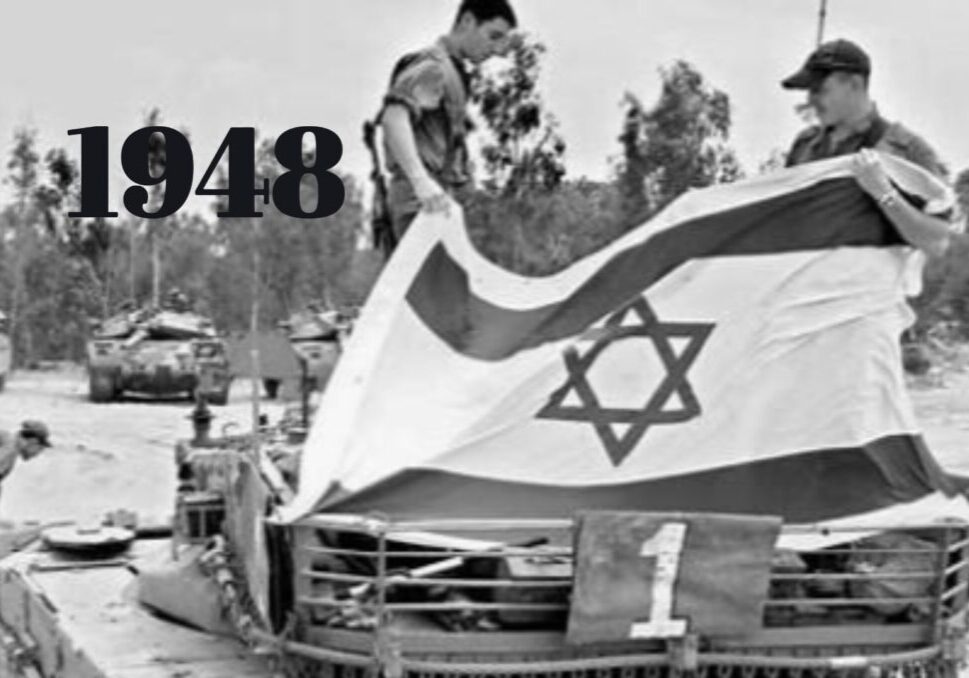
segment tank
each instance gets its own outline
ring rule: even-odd
[[[208,318],[188,311],[140,309],[121,313],[95,324],[87,349],[90,401],[104,403],[118,400],[126,393],[138,393],[158,397],[182,396],[193,400],[197,394],[214,404],[223,405],[227,402],[231,379],[225,344]]]
[[[815,550],[778,551],[762,565],[768,588],[756,594],[752,627],[721,633],[700,631],[702,617],[689,617],[690,629],[654,625],[658,618],[683,615],[679,604],[715,608],[731,597],[708,594],[687,600],[686,581],[716,582],[724,568],[747,572],[749,542],[715,539],[705,546],[726,557],[715,570],[701,559],[699,542],[647,549],[640,533],[624,535],[607,523],[607,542],[587,539],[590,525],[571,520],[430,520],[395,522],[378,515],[314,513],[289,526],[261,520],[270,504],[289,502],[297,487],[302,425],[288,417],[244,436],[212,435],[214,416],[201,398],[190,417],[195,435],[174,445],[174,471],[179,478],[171,526],[138,525],[136,517],[117,512],[98,527],[33,527],[7,534],[0,542],[0,675],[15,678],[229,677],[276,678],[384,676],[388,678],[512,678],[672,677],[773,678],[780,676],[955,678],[964,662],[969,558],[969,525],[954,523],[891,531],[891,539],[858,539]],[[644,607],[620,630],[582,622],[577,605],[620,600],[616,594],[643,601]],[[657,559],[655,569],[607,558],[608,544],[629,546],[632,554]],[[667,525],[709,519],[703,514],[636,514]],[[596,588],[587,586],[605,568]]]
[[[324,389],[342,352],[342,343],[352,327],[353,315],[347,312],[320,311],[312,306],[295,313],[272,328],[231,337],[227,343],[231,374],[238,378],[258,377],[268,400],[275,400],[285,393],[288,399]],[[258,353],[258,370],[253,370],[253,348]]]
[[[306,309],[293,314],[290,318],[280,323],[299,362],[304,381],[304,389],[308,391],[323,391],[341,354],[341,345],[352,329],[354,315],[353,311],[323,310],[311,305]],[[266,379],[263,384],[268,395],[273,398],[279,386],[278,380]]]

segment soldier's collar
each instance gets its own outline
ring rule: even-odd
[[[449,57],[463,84],[465,91],[469,90],[470,81],[470,77],[463,58],[458,52],[450,36],[445,34],[439,38],[438,44]]]
[[[871,110],[866,115],[843,127],[845,138],[865,134],[880,122],[881,117],[875,104],[872,104]],[[836,126],[829,126],[827,130],[830,133],[835,131]]]

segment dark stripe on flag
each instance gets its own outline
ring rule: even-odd
[[[862,447],[827,449],[665,478],[603,486],[562,486],[493,480],[428,469],[409,469],[356,494],[332,495],[323,510],[350,513],[380,512],[394,519],[469,518],[565,518],[580,510],[697,511],[777,515],[789,522],[807,523],[862,513],[915,500],[938,490],[952,496],[957,489],[926,448],[921,436],[895,435],[874,441]]]
[[[671,271],[692,259],[828,249],[838,247],[887,246],[904,243],[901,237],[852,178],[824,180],[805,189],[683,222],[615,255],[573,293],[559,302],[526,310],[505,309],[471,293],[466,272],[440,244],[430,252],[407,292],[407,301],[426,326],[456,351],[480,360],[500,360],[527,348],[575,335],[606,314],[619,309]]]

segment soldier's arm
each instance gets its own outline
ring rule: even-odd
[[[416,195],[422,206],[433,211],[446,195],[440,185],[429,175],[420,158],[411,122],[409,110],[403,104],[389,103],[384,110],[381,120],[388,149],[412,186]]]
[[[933,256],[939,256],[945,253],[949,246],[952,233],[952,226],[950,222],[942,218],[923,213],[899,195],[894,195],[890,200],[880,202],[881,210],[897,229],[907,242]]]
[[[385,99],[385,106],[380,120],[389,152],[409,181],[422,208],[428,211],[448,211],[450,204],[450,199],[443,189],[431,176],[421,160],[412,121],[419,118],[424,111],[439,107],[444,94],[444,75],[439,64],[429,58],[420,58],[404,69],[394,80]]]
[[[931,255],[937,256],[943,254],[948,247],[953,230],[952,223],[947,219],[924,213],[904,199],[891,183],[876,154],[867,149],[862,149],[856,156],[854,162],[855,175],[859,184],[878,204],[880,209],[907,242]]]

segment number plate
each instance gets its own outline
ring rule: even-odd
[[[575,579],[567,636],[569,642],[577,644],[680,637],[686,633],[735,638],[761,627],[762,605],[766,598],[774,546],[782,521],[775,517],[672,513],[589,512],[578,515]]]

